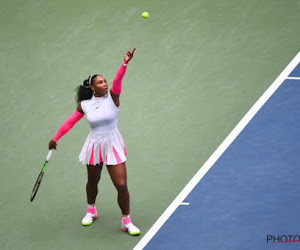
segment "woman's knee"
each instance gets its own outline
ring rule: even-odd
[[[87,181],[88,185],[93,186],[97,186],[98,182],[99,184],[100,176],[98,175],[90,175],[89,174],[88,179]]]
[[[92,187],[96,187],[97,186],[99,181],[92,179],[88,179],[87,185]]]
[[[124,192],[128,192],[128,188],[126,182],[119,182],[121,183],[117,183],[115,184],[117,191],[123,193]]]

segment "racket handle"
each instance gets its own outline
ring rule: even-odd
[[[46,159],[47,163],[49,161],[52,155],[54,149],[51,149],[51,151],[50,149]]]

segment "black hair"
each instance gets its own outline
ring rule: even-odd
[[[87,100],[92,98],[93,92],[90,87],[89,80],[90,77],[84,80],[82,85],[79,85],[76,89],[76,94],[75,99],[77,103],[79,103],[84,100]],[[93,75],[90,80],[91,84],[92,84],[95,77],[99,75]]]

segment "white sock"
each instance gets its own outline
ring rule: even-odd
[[[95,204],[89,205],[91,204],[87,204],[87,207],[90,208],[94,208],[95,206]]]

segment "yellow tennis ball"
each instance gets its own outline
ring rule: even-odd
[[[147,12],[143,12],[142,15],[143,18],[145,19],[149,17],[149,13]]]

